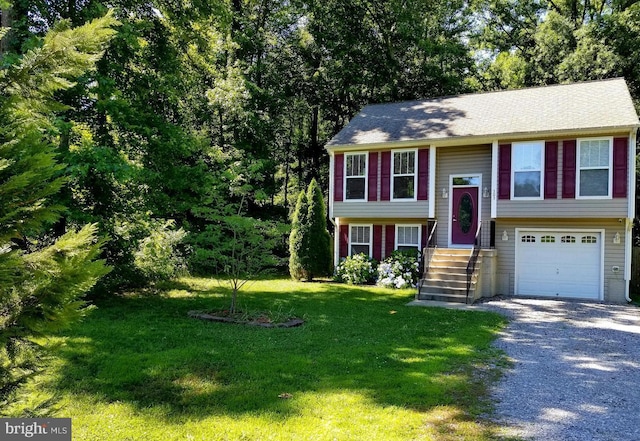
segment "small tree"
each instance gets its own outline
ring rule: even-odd
[[[308,246],[307,242],[308,236],[307,232],[308,226],[308,218],[309,206],[306,191],[301,191],[298,197],[295,209],[292,218],[292,223],[289,244],[290,257],[289,262],[289,269],[291,277],[297,280],[308,277],[305,268],[305,260],[308,253]]]
[[[326,210],[321,190],[315,179],[313,179],[306,192],[302,191],[299,196],[292,219],[292,228],[290,236],[290,273],[293,279],[304,278],[309,281],[318,276],[325,276],[331,274],[331,263],[330,236],[326,227]]]
[[[223,274],[231,288],[232,292],[230,308],[230,313],[234,314],[237,310],[239,292],[249,281],[277,266],[279,260],[273,253],[277,241],[282,232],[276,223],[238,215],[225,217],[222,221],[222,228],[223,234],[227,238],[222,240],[217,250],[220,254],[219,259],[219,273]]]

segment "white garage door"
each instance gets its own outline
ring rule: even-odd
[[[552,231],[518,230],[516,249],[516,278],[515,295],[522,295],[601,299],[602,283],[601,232]]]

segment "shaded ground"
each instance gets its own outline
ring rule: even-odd
[[[505,314],[513,319],[496,342],[496,346],[505,351],[515,363],[494,390],[498,422],[508,427],[509,434],[537,440],[553,441],[586,440],[640,440],[640,307],[550,300],[509,299],[485,303],[480,307]]]

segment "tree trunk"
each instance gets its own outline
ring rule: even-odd
[[[12,24],[12,14],[11,8],[8,7],[0,10],[0,28],[10,28]],[[4,54],[8,51],[8,42],[9,36],[5,34],[5,37],[0,40],[0,56]]]
[[[320,149],[318,137],[319,113],[319,106],[313,106],[312,109],[310,135],[311,158],[312,162],[311,178],[319,178],[318,174],[320,165]]]

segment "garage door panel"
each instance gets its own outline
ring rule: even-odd
[[[598,299],[600,295],[602,273],[600,232],[556,232],[528,230],[519,231],[517,238],[518,242],[516,276],[516,294],[521,295],[586,298]]]

